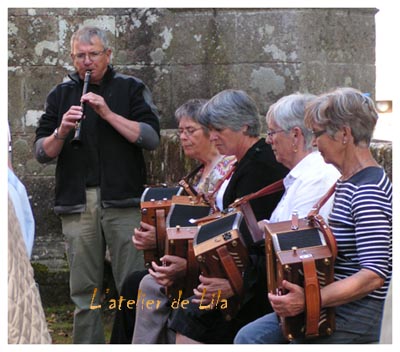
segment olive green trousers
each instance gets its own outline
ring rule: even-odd
[[[107,247],[111,257],[111,264],[116,287],[119,292],[125,277],[134,271],[144,269],[143,252],[136,250],[132,242],[132,236],[135,227],[139,226],[140,216],[139,208],[101,208],[100,201],[100,188],[88,188],[86,192],[87,200],[87,208],[85,213],[61,215],[63,233],[66,241],[66,249],[70,272],[70,296],[75,306],[73,332],[73,342],[90,344],[105,343],[104,329],[102,320],[103,312],[102,306],[103,288],[103,280],[105,255]]]

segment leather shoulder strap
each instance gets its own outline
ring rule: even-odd
[[[231,177],[236,168],[236,163],[234,163],[226,174],[217,182],[211,195],[209,195],[209,198],[214,198],[214,196],[218,191],[221,187],[224,182]]]
[[[314,216],[319,213],[319,211],[322,207],[328,200],[333,194],[335,191],[336,185],[336,181],[335,184],[331,186],[331,187],[326,193],[311,209],[307,217],[311,217]]]
[[[304,275],[304,289],[306,305],[306,327],[305,336],[318,336],[319,328],[321,301],[320,288],[317,274],[316,265],[313,257],[302,259]]]
[[[232,207],[236,207],[241,204],[245,202],[247,202],[253,199],[259,198],[282,190],[284,189],[283,180],[284,179],[281,179],[263,188],[258,191],[245,196],[238,199],[229,206]]]
[[[237,208],[242,205],[253,199],[272,194],[279,191],[284,189],[283,183],[283,179],[276,182],[265,187],[258,191],[237,199],[225,209],[228,210],[233,208]],[[192,224],[198,224],[206,222],[222,217],[222,214],[227,212],[223,210],[224,211],[215,212],[209,216],[198,219],[193,219]]]

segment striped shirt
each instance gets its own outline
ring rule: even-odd
[[[335,280],[341,280],[356,273],[361,269],[367,269],[373,271],[385,280],[384,286],[370,293],[369,297],[383,300],[386,296],[392,273],[392,186],[390,181],[383,170],[378,167],[368,167],[353,175],[349,180],[337,182],[333,208],[328,221],[337,241],[338,255],[335,264]]]

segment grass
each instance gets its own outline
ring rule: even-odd
[[[72,344],[73,317],[74,307],[73,305],[63,305],[59,306],[44,307],[44,309],[49,331],[52,338],[53,344]],[[113,312],[109,311],[104,311],[104,319],[105,337],[108,344],[111,334],[114,318]]]

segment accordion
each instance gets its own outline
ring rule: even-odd
[[[204,224],[200,225],[193,242],[194,254],[200,265],[200,269],[205,276],[214,277],[227,278],[236,294],[241,295],[243,290],[243,274],[249,260],[249,256],[245,242],[240,231],[247,230],[247,225],[245,221],[243,213],[239,211],[234,211],[222,217]]]
[[[177,297],[180,289],[184,292],[192,292],[191,290],[198,285],[199,265],[195,258],[193,248],[193,240],[199,228],[190,221],[194,218],[199,218],[207,216],[211,213],[212,209],[209,205],[202,202],[193,201],[192,197],[178,196],[174,196],[172,200],[172,204],[166,220],[166,236],[165,253],[171,255],[178,256],[187,259],[187,274],[184,280],[175,283],[166,289],[167,295]]]
[[[300,220],[294,213],[292,220],[282,222],[265,224],[265,237],[267,266],[268,288],[269,293],[284,294],[281,284],[283,279],[296,284],[304,288],[306,305],[305,312],[293,317],[279,318],[284,336],[289,340],[300,337],[312,337],[332,334],[335,328],[335,315],[334,308],[321,308],[320,299],[320,287],[327,285],[334,281],[334,263],[336,255],[336,244],[333,234],[321,216],[317,214]]]
[[[156,229],[156,249],[144,250],[144,260],[146,268],[150,267],[152,261],[159,261],[159,258],[164,254],[165,238],[165,220],[172,203],[172,197],[175,195],[179,195],[183,192],[183,187],[147,187],[142,195],[140,204],[141,212],[141,221],[154,226]]]

